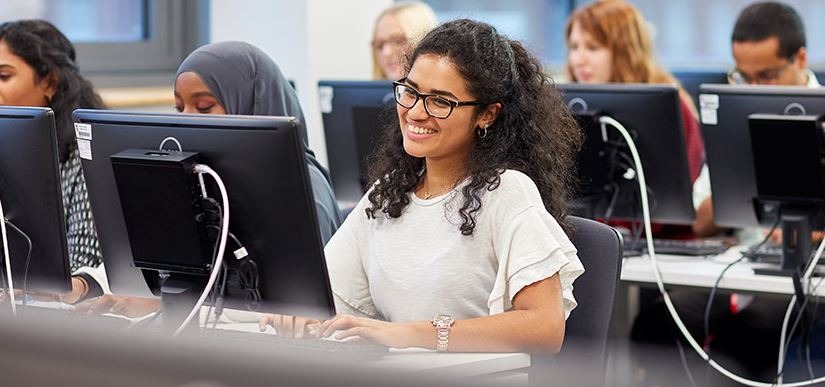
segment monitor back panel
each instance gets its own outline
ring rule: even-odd
[[[721,85],[703,85],[700,99],[705,100],[705,105],[702,109],[702,129],[713,197],[714,222],[720,226],[731,227],[743,227],[770,226],[775,219],[772,215],[757,212],[753,201],[757,194],[753,156],[748,121],[748,116],[752,114],[784,114],[797,115],[802,114],[817,115],[825,113],[825,90],[811,89],[800,87],[768,87]]]
[[[109,156],[129,148],[157,149],[165,138],[174,137],[185,151],[198,152],[200,163],[210,166],[223,178],[229,194],[230,208],[230,229],[246,247],[259,269],[264,308],[273,311],[302,306],[316,306],[308,313],[327,314],[334,312],[313,196],[309,181],[303,144],[293,119],[281,117],[247,117],[235,116],[209,117],[198,115],[147,115],[93,111],[76,111],[74,120],[92,125],[92,157],[83,161],[93,209],[100,231],[101,246],[113,290],[119,293],[146,295],[147,290],[140,272],[133,267],[131,252]],[[211,198],[220,198],[215,185],[206,177]],[[175,149],[168,142],[164,149]],[[243,308],[245,303],[239,302],[236,306]],[[228,251],[235,250],[229,242]]]
[[[376,139],[392,120],[395,113],[391,82],[385,81],[319,81],[319,94],[322,100],[322,112],[330,174],[337,200],[342,208],[352,207],[360,200],[369,184],[366,174],[368,168],[367,159],[374,149]]]
[[[661,223],[674,224],[691,224],[695,216],[692,200],[692,187],[686,153],[685,140],[679,96],[675,88],[669,86],[616,84],[602,85],[559,84],[564,99],[574,112],[581,110],[599,111],[617,120],[636,136],[635,140],[643,165],[647,184],[650,191],[649,200],[653,220]],[[638,183],[634,180],[621,181],[622,189],[613,212],[614,218],[641,219],[641,210],[638,194]],[[623,141],[614,129],[608,128],[607,136],[618,141]]]

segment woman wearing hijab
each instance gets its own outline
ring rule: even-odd
[[[298,119],[306,148],[307,164],[314,195],[321,237],[325,245],[342,223],[327,171],[319,163],[307,145],[308,139],[304,117],[296,94],[275,63],[264,53],[256,47],[244,42],[221,42],[203,46],[190,53],[178,68],[174,92],[177,111],[184,113],[272,116],[291,116]],[[159,308],[159,300],[109,295],[79,304],[75,309],[81,311],[90,311],[94,313],[115,313],[133,317],[143,316]]]
[[[305,145],[308,139],[304,116],[294,90],[285,78],[276,64],[264,53],[256,47],[244,42],[222,42],[203,46],[191,53],[179,66],[175,86],[176,110],[185,113],[276,116],[290,116],[298,118]],[[339,213],[328,174],[306,145],[306,154],[315,200],[323,243],[327,242],[341,222]]]

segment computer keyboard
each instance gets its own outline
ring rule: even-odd
[[[781,262],[782,252],[782,246],[780,245],[769,244],[759,245],[758,244],[752,246],[745,251],[744,255],[753,261],[779,264]]]
[[[62,324],[79,325],[92,326],[109,329],[121,330],[125,330],[131,327],[132,322],[127,318],[109,314],[88,314],[84,312],[75,312],[67,310],[53,309],[31,306],[22,307],[18,306],[18,313],[22,316],[31,316],[31,318],[38,318]]]
[[[782,246],[778,244],[770,243],[768,244],[751,246],[749,249],[745,251],[744,255],[755,262],[759,262],[780,264],[783,252]],[[811,256],[812,258],[818,246],[812,246]],[[821,261],[817,264],[821,265],[825,264]]]
[[[348,341],[337,341],[325,339],[307,338],[288,338],[269,333],[260,333],[234,330],[201,328],[198,335],[202,337],[250,342],[256,345],[264,345],[283,348],[285,349],[331,353],[343,353],[360,357],[381,357],[388,353],[387,347],[372,343]]]
[[[694,256],[702,256],[717,255],[726,251],[730,246],[722,240],[714,239],[673,240],[669,239],[654,239],[653,242],[655,250],[659,254],[668,254]],[[624,245],[624,256],[626,257],[642,255],[647,252],[647,244],[646,239],[642,238],[638,240],[625,240]]]

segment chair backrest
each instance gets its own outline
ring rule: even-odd
[[[566,219],[576,231],[571,242],[576,246],[578,256],[586,271],[575,280],[573,293],[578,305],[571,313],[566,322],[565,342],[561,351],[552,361],[555,373],[565,371],[581,376],[575,385],[603,385],[607,359],[607,342],[616,291],[620,276],[623,248],[622,236],[612,227],[596,221],[570,216]],[[546,361],[541,357],[534,357],[534,365]]]
[[[572,241],[577,249],[579,258],[585,268],[585,273],[575,280],[573,292],[578,304],[567,320],[566,327],[566,337],[579,337],[601,341],[605,347],[611,320],[616,290],[619,280],[623,255],[623,243],[621,235],[612,227],[592,220],[571,216],[566,219],[573,227],[575,231]]]

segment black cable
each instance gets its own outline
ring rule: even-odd
[[[245,259],[241,262],[238,274],[239,272],[239,282],[245,293],[245,297],[247,309],[251,311],[257,311],[261,300],[261,297],[259,289],[259,274],[257,264],[251,259]]]
[[[22,305],[26,307],[27,301],[26,302],[27,289],[27,281],[30,263],[31,256],[33,249],[33,244],[29,236],[14,224],[14,223],[7,219],[6,222],[8,225],[25,239],[27,244],[27,253],[24,268],[23,284],[22,289],[23,290]]]
[[[809,378],[811,379],[815,379],[814,372],[812,368],[810,342],[809,342],[805,344],[805,355],[808,373],[809,373]]]
[[[213,252],[211,265],[213,266],[212,270],[217,270],[214,266],[218,257],[218,253],[220,240],[220,236],[221,228],[215,225],[211,224],[207,227],[213,227],[218,229],[218,234],[215,239],[213,247]],[[213,216],[217,218],[217,223],[222,225],[222,210],[215,200],[204,196],[203,200],[215,205],[215,208]],[[217,292],[216,286],[211,289],[212,300],[206,314],[206,318],[204,322],[204,327],[205,329],[214,304]]]
[[[809,374],[811,379],[815,379],[815,374],[813,370],[811,359],[811,348],[813,337],[815,330],[811,330],[807,336],[805,344],[806,352],[806,361]],[[818,312],[819,306],[819,295],[814,295],[814,308],[810,316],[810,320],[809,324],[815,327],[816,317]],[[809,282],[809,294],[813,294],[813,290]]]
[[[784,373],[784,369],[787,362],[787,353],[788,347],[798,325],[803,315],[803,313],[807,305],[810,298],[806,297],[799,310],[790,330],[788,335],[787,335],[784,347],[785,347],[785,357],[784,355],[782,366],[780,367],[780,371],[776,376],[772,383],[772,384],[776,384],[778,380]],[[813,291],[816,291],[825,279],[825,277],[820,277],[820,280],[818,281],[816,286],[814,286]]]
[[[230,231],[228,233],[228,237],[233,240],[238,247],[240,250],[240,248],[244,248],[244,246],[236,236]],[[209,228],[214,228],[220,231],[220,227],[215,225],[209,225]]]
[[[690,383],[692,387],[697,387],[693,377],[688,364],[685,356],[684,349],[680,340],[677,336],[675,339],[679,352],[682,364],[687,375]]]
[[[225,293],[227,279],[229,275],[228,269],[228,265],[224,265],[222,274],[223,276],[218,295],[217,301],[215,307],[215,317],[212,325],[212,329],[215,329],[217,325],[219,319],[222,314],[223,308],[224,293]]]
[[[620,185],[615,183],[611,183],[611,186],[613,193],[606,209],[604,215],[604,222],[608,222],[612,216],[612,213],[615,207],[618,198],[621,191]]]
[[[711,289],[708,300],[705,310],[703,323],[704,331],[704,335],[706,343],[706,352],[709,349],[708,340],[710,336],[709,327],[710,314],[712,307],[713,302],[720,283],[724,275],[730,268],[744,260],[745,256],[738,257],[739,258],[725,266],[725,267],[720,273]]]
[[[719,285],[725,273],[734,265],[740,262],[748,256],[743,252],[741,257],[727,265],[720,273],[711,289],[707,304],[706,305],[703,322],[704,334],[706,345],[706,351],[709,351],[709,344],[708,339],[710,335],[709,322],[712,305]],[[765,244],[778,226],[780,218],[777,218],[770,230],[763,239],[757,246],[761,246]]]

